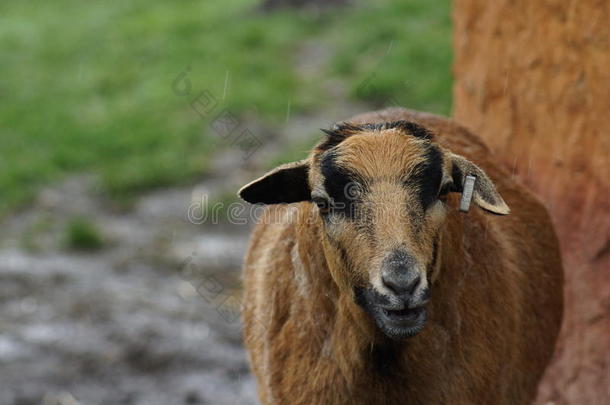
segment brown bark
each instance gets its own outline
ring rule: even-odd
[[[535,190],[550,210],[561,240],[566,274],[565,299],[566,309],[561,339],[554,359],[539,390],[538,404],[610,404],[610,164],[610,3],[606,0],[456,0],[454,6],[454,47],[455,51],[454,118],[484,138],[515,175]]]

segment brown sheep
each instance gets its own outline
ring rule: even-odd
[[[328,137],[315,147],[306,160],[281,166],[241,189],[240,196],[248,202],[270,204],[254,231],[244,267],[244,336],[262,404],[381,404],[528,404],[534,398],[538,381],[551,357],[562,317],[562,266],[556,237],[547,212],[531,193],[495,164],[489,149],[475,136],[446,118],[400,109],[391,109],[357,116],[327,132]],[[466,215],[457,210],[466,174],[476,176],[472,209]]]

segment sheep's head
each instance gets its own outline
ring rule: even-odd
[[[333,278],[343,292],[352,294],[355,300],[374,320],[383,333],[392,338],[399,339],[416,335],[426,322],[426,305],[430,298],[430,288],[437,261],[440,233],[447,209],[446,198],[449,192],[462,192],[465,176],[476,176],[473,202],[488,212],[505,215],[509,210],[487,175],[478,167],[463,157],[454,154],[435,143],[432,134],[413,122],[400,121],[390,123],[355,126],[344,124],[326,132],[329,136],[314,149],[308,159],[281,166],[243,188],[239,195],[248,202],[270,204],[310,201],[317,206],[325,235],[323,243]]]

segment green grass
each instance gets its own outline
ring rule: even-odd
[[[210,155],[228,144],[209,128],[212,117],[226,108],[238,117],[254,116],[270,128],[284,121],[288,101],[293,115],[321,111],[329,104],[343,102],[328,87],[329,80],[339,81],[347,91],[346,96],[374,106],[396,104],[447,114],[451,103],[449,2],[408,1],[390,0],[363,4],[315,17],[291,10],[263,14],[256,11],[256,0],[166,2],[159,0],[128,0],[121,2],[46,1],[34,0],[26,2],[10,1],[0,2],[0,101],[0,215],[31,200],[41,186],[71,173],[98,172],[104,189],[115,198],[129,197],[149,188],[187,182],[206,172]],[[305,40],[329,49],[330,58],[312,76],[300,77],[297,67],[298,53]],[[204,90],[215,97],[217,104],[211,113],[201,117],[190,107],[190,101]],[[178,75],[186,70],[191,86],[190,95],[177,94],[173,85]]]
[[[64,241],[64,245],[67,249],[79,251],[92,251],[101,249],[106,244],[103,236],[95,224],[88,220],[83,218],[75,218],[69,221],[65,229]]]
[[[372,2],[370,6],[352,14],[349,19],[333,29],[329,34],[336,45],[337,53],[334,60],[334,73],[348,82],[352,98],[370,102],[377,106],[399,105],[447,115],[450,111],[452,78],[450,72],[452,54],[450,41],[451,35],[451,25],[448,1],[432,2],[412,0],[408,1]]]

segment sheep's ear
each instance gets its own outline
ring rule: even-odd
[[[455,154],[451,154],[453,166],[452,171],[452,175],[454,186],[454,191],[464,192],[464,184],[468,175],[475,177],[474,185],[474,189],[465,193],[472,192],[472,196],[474,203],[489,212],[500,215],[506,215],[511,211],[497,191],[494,184],[485,172],[473,163],[460,155]]]
[[[249,203],[258,204],[268,204],[291,203],[309,200],[311,191],[308,182],[309,162],[306,160],[284,164],[272,170],[258,179],[251,182],[240,189],[238,193],[241,198]]]

